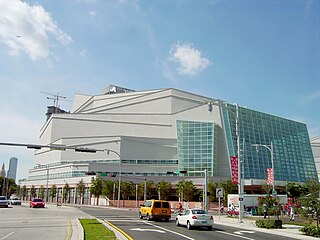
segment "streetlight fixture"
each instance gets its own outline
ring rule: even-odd
[[[252,144],[253,147],[256,147],[257,152],[258,151],[258,147],[263,147],[269,150],[271,155],[272,174],[272,195],[274,196],[276,195],[275,188],[274,171],[274,158],[273,145],[272,140],[270,145],[260,144]]]
[[[237,147],[237,153],[236,155],[238,163],[238,185],[239,205],[239,217],[238,222],[241,223],[243,222],[243,220],[244,204],[243,199],[244,187],[242,179],[242,164],[240,150],[240,124],[239,105],[235,103],[236,107],[236,112],[234,112],[228,108],[227,102],[220,100],[215,100],[211,102],[204,102],[208,104],[208,111],[212,113],[212,105],[215,105],[221,107],[225,107],[229,113],[230,113],[235,117],[236,127]]]
[[[122,166],[122,160],[121,155],[117,152],[113,150],[109,149],[104,149],[109,156],[110,152],[114,153],[115,154],[119,157],[119,174],[118,185],[119,183],[118,190],[118,206],[116,207],[120,208],[120,199],[121,193],[120,195],[121,187],[121,182]]]

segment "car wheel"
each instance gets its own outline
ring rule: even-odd
[[[168,222],[169,222],[169,218],[165,218],[165,221]]]
[[[177,225],[175,226],[180,226],[179,220],[177,218],[175,224]]]
[[[147,221],[150,221],[151,219],[150,215],[148,213],[146,217]]]
[[[187,223],[187,229],[190,230],[192,229],[192,227],[189,221]]]
[[[207,228],[210,232],[212,230],[212,226],[208,226]]]
[[[139,219],[143,219],[143,217],[140,211],[139,213]]]

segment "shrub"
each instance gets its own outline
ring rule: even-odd
[[[305,233],[306,235],[316,237],[320,237],[320,228],[312,225],[307,225],[300,229],[300,231]]]
[[[282,228],[282,221],[280,220],[263,219],[262,219],[260,219],[256,221],[256,226],[260,228],[265,228],[269,229]]]

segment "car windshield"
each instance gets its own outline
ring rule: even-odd
[[[42,202],[42,199],[33,199],[33,202]]]
[[[206,214],[206,211],[202,210],[192,210],[192,214]]]
[[[13,198],[11,199],[13,200],[20,200],[16,197],[15,197]]]
[[[5,200],[7,199],[3,196],[0,196],[0,200]]]

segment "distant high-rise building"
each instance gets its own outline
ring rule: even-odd
[[[0,172],[0,176],[2,177],[6,177],[6,175],[5,166],[3,162],[2,168]]]
[[[8,178],[15,180],[13,181],[16,181],[16,177],[17,167],[18,158],[14,157],[12,157],[11,159],[10,157],[9,165],[8,176],[7,174]]]

